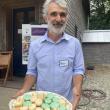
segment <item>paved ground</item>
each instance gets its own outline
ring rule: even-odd
[[[101,90],[101,94],[102,93],[104,92],[106,96],[105,98],[101,96],[104,96],[102,95],[98,92],[93,92],[93,95],[96,96],[97,96],[97,101],[94,97],[94,100],[91,95],[90,98],[90,102],[89,104],[85,106],[81,106],[81,108],[80,106],[81,110],[110,110],[110,66],[104,65],[100,65],[102,66],[97,65],[96,67],[95,65],[95,71],[91,71],[87,72],[87,76],[84,81],[83,88],[83,89],[88,90],[86,89],[93,90]],[[88,102],[87,98],[86,100],[83,100],[81,101],[83,104]]]
[[[91,71],[87,72],[87,75],[84,81],[83,88],[85,90],[89,89],[90,90],[99,90],[103,91],[106,95],[106,97],[102,99],[100,99],[101,97],[101,95],[97,92],[94,93],[95,92],[88,92],[85,94],[89,94],[89,97],[90,99],[88,103],[88,99],[84,97],[81,98],[81,100],[80,104],[84,105],[86,106],[80,106],[78,110],[110,110],[110,81],[109,83],[110,77],[110,66],[104,65],[97,66],[99,65],[95,66],[95,71]],[[8,107],[8,103],[12,95],[13,96],[17,90],[18,89],[10,88],[6,88],[0,87],[0,110],[9,110]],[[92,98],[94,97],[89,93],[92,93],[92,95],[98,96],[97,97],[97,100]],[[16,85],[18,83],[17,81]],[[17,87],[18,86],[14,87],[17,88]],[[100,100],[98,100],[99,97]],[[18,85],[20,85],[19,83]],[[86,104],[88,105],[85,105]]]
[[[8,105],[8,104],[10,100],[13,95],[13,93],[14,95],[17,90],[17,89],[6,88],[0,87],[0,110],[9,110]]]

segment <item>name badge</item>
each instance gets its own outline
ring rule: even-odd
[[[69,65],[69,61],[67,60],[60,60],[59,63],[60,68],[61,67],[68,66]]]

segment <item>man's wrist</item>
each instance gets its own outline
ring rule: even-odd
[[[25,93],[27,91],[23,88],[21,89],[20,90],[21,93]]]

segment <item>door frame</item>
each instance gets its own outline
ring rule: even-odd
[[[19,13],[19,12],[27,12],[28,13],[29,11],[34,11],[35,12],[35,7],[24,7],[24,8],[16,8],[12,10],[13,16],[12,17],[13,17],[12,28],[13,31],[12,31],[12,35],[13,35],[13,72],[15,76],[25,76],[26,71],[27,67],[25,67],[25,70],[23,71],[21,69],[22,73],[19,73],[19,75],[17,73],[15,73],[15,69],[16,69],[15,64],[16,62],[15,59],[16,59],[16,52],[17,50],[15,50],[15,44],[14,44],[16,39],[15,37],[19,37],[18,31],[16,26],[16,18],[15,18],[17,13]],[[22,60],[22,52],[21,51],[20,60]],[[21,42],[19,44],[21,46],[22,45],[22,39]],[[20,65],[24,66],[23,64]],[[24,18],[26,20],[25,17]],[[22,23],[25,24],[25,23]],[[35,16],[35,14],[34,15]],[[22,48],[21,48],[22,49]],[[19,51],[19,50],[18,50]],[[22,50],[21,50],[22,51]],[[25,66],[26,66],[26,65]],[[20,71],[20,70],[19,71]]]

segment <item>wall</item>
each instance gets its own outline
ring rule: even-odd
[[[86,28],[86,24],[85,20],[86,22],[85,17],[84,10],[82,6],[82,0],[66,0],[68,1],[69,11],[69,22],[68,20],[66,31],[72,35],[77,35],[75,36],[80,38],[82,36],[83,32]],[[78,33],[75,32],[76,30],[77,32]],[[76,28],[78,29],[75,29]]]
[[[7,49],[6,48],[6,24],[5,19],[6,21],[5,12],[5,11],[3,7],[0,7],[0,51]]]
[[[110,43],[83,43],[83,46],[84,56],[86,64],[109,64],[110,66]]]
[[[82,41],[84,54],[85,60],[86,63],[99,64],[109,64],[110,66],[110,48],[109,50],[110,46],[110,30],[88,30],[83,33]]]
[[[110,43],[110,30],[88,30],[84,31],[82,38],[82,42],[85,43],[100,43],[105,42],[106,43]]]

